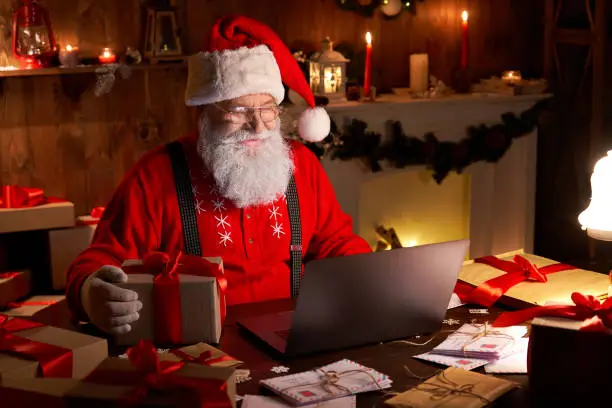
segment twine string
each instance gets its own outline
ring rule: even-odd
[[[453,397],[464,396],[477,398],[490,405],[492,401],[474,392],[475,384],[459,384],[449,379],[443,370],[438,370],[433,376],[429,377],[418,376],[406,366],[403,366],[408,376],[418,380],[432,381],[420,384],[414,388],[431,394],[430,399],[435,401],[439,401],[449,397]]]
[[[313,387],[311,386],[320,387],[329,394],[335,395],[334,388],[346,394],[352,394],[352,391],[347,387],[340,383],[341,378],[352,375],[362,373],[367,375],[371,379],[373,384],[377,387],[378,391],[385,391],[380,385],[378,380],[370,373],[368,369],[357,369],[340,372],[334,371],[326,371],[321,368],[313,370],[321,374],[321,380],[316,382],[304,384],[299,384],[288,387],[281,390],[283,393],[292,389],[296,388]]]

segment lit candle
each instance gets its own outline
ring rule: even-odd
[[[522,76],[520,72],[521,71],[506,71],[502,73],[502,80],[506,85],[513,86],[518,84],[522,80]]]
[[[105,48],[98,58],[101,64],[108,64],[113,63],[116,61],[116,57],[114,53],[108,48]]]
[[[468,22],[469,14],[465,9],[461,14],[462,24],[462,37],[461,60],[461,68],[466,69],[468,65]]]
[[[372,36],[370,32],[366,32],[366,55],[365,64],[364,87],[364,97],[368,99],[371,95],[371,69],[372,47]]]
[[[59,55],[60,62],[62,66],[70,67],[74,67],[78,65],[78,47],[72,47],[69,43],[64,50],[60,50]]]
[[[324,90],[325,94],[329,94],[335,92],[334,87],[333,80],[333,76],[331,70],[331,68],[327,67],[324,72]]]

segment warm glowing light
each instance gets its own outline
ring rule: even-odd
[[[102,53],[98,58],[100,62],[104,64],[113,63],[116,61],[116,57],[114,53],[112,52],[110,48],[104,48],[103,52]]]
[[[366,35],[366,43],[369,45],[373,44],[372,43],[372,36],[371,32],[367,32]]]
[[[514,85],[521,82],[522,78],[522,75],[520,71],[506,71],[502,73],[502,81],[507,84],[510,85]]]
[[[418,246],[418,244],[416,240],[409,240],[404,243],[403,244],[404,247],[413,247]]]
[[[73,51],[73,47],[71,45],[67,45],[66,47],[66,51],[68,52],[72,52]]]
[[[469,16],[468,11],[464,10],[461,14],[461,18],[463,22],[463,23],[467,23],[468,21]]]
[[[593,238],[608,241],[612,241],[612,211],[609,210],[612,208],[612,151],[608,151],[607,156],[601,159],[595,164],[593,173],[591,177],[591,200],[588,208],[579,215],[578,220],[583,229],[587,229],[587,234]]]

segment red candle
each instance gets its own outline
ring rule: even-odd
[[[364,87],[364,97],[369,98],[371,94],[371,69],[372,47],[372,36],[370,32],[366,32],[366,55],[365,64]]]
[[[468,13],[465,9],[461,14],[462,22],[462,37],[461,60],[461,68],[466,69],[468,65],[468,17],[469,17]]]
[[[116,61],[116,57],[114,53],[108,48],[105,48],[98,58],[101,64],[108,64],[113,63]]]

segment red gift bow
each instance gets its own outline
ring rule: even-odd
[[[128,274],[146,273],[155,275],[153,296],[155,308],[155,338],[157,342],[168,344],[182,344],[182,328],[180,283],[179,274],[215,277],[220,300],[221,321],[225,321],[226,309],[226,302],[225,295],[227,288],[227,280],[218,266],[207,261],[201,257],[183,254],[180,250],[177,255],[171,258],[167,253],[153,252],[144,258],[142,268],[125,268]],[[179,271],[179,267],[184,267],[185,272]]]
[[[72,350],[61,347],[35,341],[16,335],[14,333],[44,326],[43,324],[23,319],[15,318],[9,319],[9,317],[4,315],[0,315],[0,352],[14,353],[21,357],[34,360],[38,362],[43,377],[51,377],[72,378],[73,356]]]
[[[77,220],[77,224],[80,225],[97,225],[99,222],[105,210],[105,207],[95,207],[90,211],[90,215],[91,219],[86,219],[78,218]]]
[[[195,363],[204,365],[211,366],[220,362],[229,361],[236,361],[236,359],[228,355],[225,355],[215,358],[212,357],[212,351],[208,350],[202,353],[197,357],[190,355],[179,349],[175,349],[170,352],[183,360],[183,361]]]
[[[99,220],[102,216],[105,210],[105,207],[95,207],[91,210],[90,214],[92,218],[97,219]]]
[[[44,197],[44,191],[39,188],[27,188],[14,185],[6,185],[2,187],[2,196],[0,199],[0,208],[17,208],[30,207],[42,204],[45,202]]]
[[[197,397],[199,408],[227,408],[232,407],[232,403],[227,393],[227,385],[225,381],[217,379],[187,377],[176,374],[186,363],[182,362],[160,361],[156,349],[150,341],[141,340],[139,344],[127,350],[128,359],[136,369],[136,372],[124,371],[95,370],[83,381],[104,384],[117,385],[117,384],[133,386],[137,388],[123,397],[123,401],[129,404],[139,404],[152,390],[169,392],[176,391],[190,391]]]
[[[559,263],[541,267],[536,266],[520,255],[515,255],[512,261],[503,260],[493,256],[488,256],[475,259],[474,262],[485,264],[505,272],[504,274],[481,283],[478,287],[474,288],[468,284],[458,281],[456,286],[455,291],[462,302],[467,303],[478,304],[486,307],[490,307],[502,297],[509,289],[518,284],[525,281],[539,282],[543,283],[548,281],[546,275],[576,268],[570,265]]]
[[[513,312],[504,312],[497,318],[493,324],[494,327],[506,327],[516,325],[539,316],[561,317],[576,320],[583,320],[583,324],[580,328],[581,331],[603,332],[608,331],[608,328],[612,328],[612,298],[608,298],[602,303],[598,299],[591,295],[584,295],[578,292],[575,292],[570,296],[575,305],[558,305],[540,306]]]

